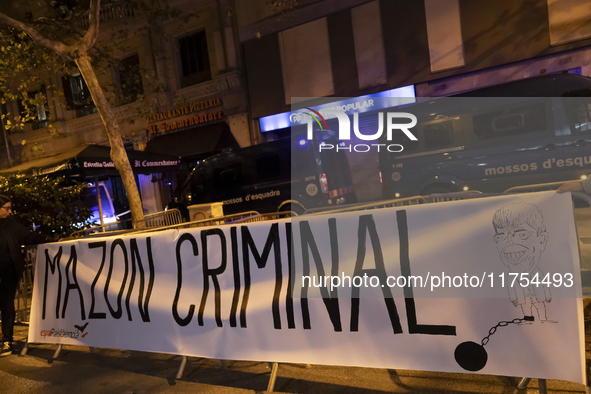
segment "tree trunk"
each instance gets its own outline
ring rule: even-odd
[[[132,169],[124,147],[123,142],[117,121],[99,83],[87,53],[82,53],[75,61],[88,87],[90,93],[104,124],[109,140],[111,148],[111,157],[115,167],[120,174],[125,188],[130,206],[132,220],[134,228],[145,228],[145,224],[142,205]]]
[[[7,135],[7,128],[6,130],[4,119],[2,119],[3,113],[1,107],[0,108],[0,126],[2,129],[3,138],[5,143],[7,156],[9,167],[13,167],[13,163],[11,158],[9,145]]]
[[[48,39],[22,22],[11,18],[0,12],[0,22],[4,23],[15,28],[23,31],[31,37],[36,44],[50,49],[67,58],[74,58],[77,65],[86,83],[106,129],[111,148],[111,157],[115,167],[121,175],[130,205],[132,220],[134,228],[145,228],[145,223],[141,201],[130,163],[125,150],[117,122],[99,84],[87,52],[94,44],[98,34],[100,14],[100,0],[91,0],[89,15],[89,29],[81,40],[75,45],[68,46],[62,42]]]

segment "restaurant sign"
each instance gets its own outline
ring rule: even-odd
[[[182,119],[178,120],[171,119],[216,107],[221,106],[221,102],[219,98],[213,98],[211,99],[194,103],[163,112],[152,114],[147,117],[147,121],[149,125],[149,136],[167,133],[185,127],[207,123],[222,119],[223,115],[223,111],[210,112],[206,112]]]

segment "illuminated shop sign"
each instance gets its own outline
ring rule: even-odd
[[[402,105],[414,103],[416,101],[414,87],[413,85],[402,87],[369,95],[346,99],[310,107],[316,111],[327,110],[336,110],[351,114],[354,113],[360,113],[394,107]],[[290,119],[291,112],[286,112],[265,117],[259,119],[261,132],[266,132],[289,127],[295,124]],[[375,98],[381,98],[378,100],[372,100]]]
[[[163,121],[176,117],[203,110],[222,105],[219,98],[213,98],[211,99],[202,101],[183,106],[170,110],[159,113],[149,115],[147,118],[147,123],[152,123],[156,122]]]
[[[166,134],[189,126],[199,125],[221,120],[223,116],[222,110],[204,112],[179,119],[172,119],[208,109],[221,106],[221,102],[219,98],[213,98],[197,102],[159,113],[149,115],[146,119],[148,123],[148,134],[150,138],[156,135]]]

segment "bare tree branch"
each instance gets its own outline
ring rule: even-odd
[[[41,27],[49,27],[53,29],[57,29],[61,30],[65,35],[70,33],[80,39],[84,36],[85,32],[81,30],[74,25],[70,23],[66,24],[62,23],[53,19],[45,18],[40,18],[29,23],[32,28]]]
[[[94,46],[98,35],[99,30],[100,10],[100,0],[91,0],[90,6],[89,17],[89,26],[88,30],[84,36],[81,41],[76,47],[81,49],[84,53]]]
[[[45,38],[36,30],[25,24],[0,13],[0,24],[6,24],[22,31],[29,35],[37,45],[47,48],[56,52],[60,55],[74,60],[83,78],[87,85],[94,103],[104,124],[111,147],[111,156],[114,164],[121,176],[128,198],[135,228],[146,228],[141,200],[130,163],[125,150],[116,116],[111,109],[91,63],[91,59],[88,53],[93,47],[97,39],[99,28],[100,6],[100,0],[91,0],[89,16],[89,28],[81,39],[76,44],[68,45]]]
[[[68,55],[72,49],[68,46],[58,41],[51,40],[44,37],[35,30],[31,28],[24,23],[11,18],[4,14],[0,12],[0,21],[6,24],[22,31],[29,35],[36,44],[53,50],[57,52],[61,55]]]

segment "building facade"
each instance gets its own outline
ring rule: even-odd
[[[133,149],[172,155],[191,161],[230,148],[248,146],[252,144],[246,89],[242,70],[233,14],[226,12],[232,7],[227,0],[205,1],[171,0],[169,5],[179,14],[160,23],[133,1],[103,1],[101,5],[100,30],[97,45],[107,45],[112,51],[111,56],[120,61],[117,67],[101,68],[101,73],[97,75],[115,114],[126,146]],[[108,144],[104,126],[80,74],[54,75],[39,83],[39,91],[47,94],[47,105],[37,106],[37,119],[21,128],[14,128],[7,133],[11,163],[4,157],[2,167],[53,157],[86,144]],[[137,176],[145,211],[149,213],[162,210],[170,197],[175,180],[160,184],[161,174]],[[38,7],[28,11],[27,18],[37,19],[48,14],[47,4],[41,3]],[[18,102],[8,102],[2,109],[10,118],[22,111]],[[44,84],[62,87],[66,103],[50,91],[44,91]],[[10,13],[19,18],[19,10],[16,6]],[[52,136],[48,131],[49,126],[53,131]]]
[[[271,15],[265,0],[252,0],[237,3],[240,42],[243,46],[253,115],[255,119],[289,110],[292,97],[354,97],[414,84],[418,96],[443,96],[543,74],[569,71],[591,76],[591,59],[588,51],[591,40],[591,0],[527,0],[490,2],[465,0],[373,0],[321,1],[299,0],[296,7],[289,10],[289,16]]]
[[[224,0],[200,1],[170,0],[171,6],[179,10],[179,15],[157,26],[133,1],[102,1],[100,43],[114,41],[113,54],[122,63],[98,76],[106,88],[126,143],[136,149],[175,155],[193,162],[229,147],[241,147],[289,135],[289,123],[267,127],[260,124],[267,117],[288,112],[298,97],[358,97],[410,86],[416,97],[444,96],[544,74],[568,72],[591,76],[591,0],[503,0],[492,2],[468,0]],[[88,143],[106,143],[107,139],[101,119],[90,102],[81,75],[53,75],[48,83],[63,87],[67,105],[47,91],[48,105],[39,107],[37,121],[11,131],[7,136],[12,165],[54,156]],[[150,212],[162,209],[173,185],[158,186],[159,174],[138,180],[143,199]],[[379,178],[375,171],[358,175],[364,182],[371,178],[370,188],[358,187],[359,201],[371,200],[379,197]],[[47,13],[47,4],[41,3],[29,16],[36,20]],[[21,110],[16,101],[3,106],[2,112],[16,114]],[[11,167],[6,157],[0,155],[0,167]],[[52,126],[58,136],[50,136],[46,126]],[[28,94],[34,96],[44,89],[40,86]],[[124,36],[115,34],[123,27],[128,31]],[[378,159],[365,156],[363,166],[369,161]]]
[[[324,0],[277,1],[275,10],[270,10],[265,0],[254,0],[237,3],[240,42],[243,48],[253,124],[264,138],[272,139],[289,133],[290,122],[264,122],[268,117],[289,112],[298,98],[331,97],[337,102],[339,98],[365,96],[403,87],[411,87],[417,97],[445,96],[546,74],[566,72],[591,76],[591,0],[503,0],[491,2],[476,0]],[[380,198],[378,171],[361,174],[356,182],[359,201]],[[377,170],[377,156],[364,155],[363,163],[354,163],[359,157],[349,156],[351,166],[366,166],[371,160]]]

